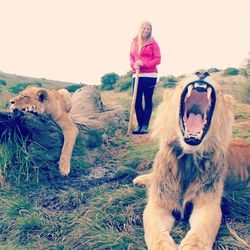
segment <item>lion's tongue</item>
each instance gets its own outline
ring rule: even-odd
[[[192,113],[190,113],[186,123],[186,128],[189,132],[196,133],[200,132],[202,130],[204,125],[203,122],[201,114],[198,114],[196,115]]]

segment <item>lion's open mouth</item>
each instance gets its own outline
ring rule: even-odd
[[[185,142],[190,145],[197,145],[201,143],[207,132],[210,126],[212,118],[216,100],[215,91],[213,87],[208,83],[204,81],[200,80],[191,83],[187,85],[182,94],[181,99],[180,117],[181,129]]]

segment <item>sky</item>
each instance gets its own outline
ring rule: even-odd
[[[161,63],[158,67],[159,76],[189,74],[198,69],[215,67],[221,69],[229,67],[242,67],[244,60],[248,57],[250,50],[250,0],[122,0],[0,0],[0,71],[22,75],[77,83],[98,84],[104,74],[114,72],[121,76],[130,70],[129,57],[129,51],[132,40],[137,34],[141,22],[147,20],[151,22],[153,27],[153,35],[160,47],[162,59]]]

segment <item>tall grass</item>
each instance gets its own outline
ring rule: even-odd
[[[39,166],[33,163],[31,154],[27,150],[27,140],[21,137],[14,133],[11,140],[10,138],[4,143],[0,144],[0,166],[2,173],[5,178],[3,179],[14,181],[19,184],[24,180],[26,182],[30,181],[34,181],[38,182],[39,178],[40,171],[39,170]]]

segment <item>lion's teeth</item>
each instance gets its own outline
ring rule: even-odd
[[[203,83],[197,83],[197,81],[194,85],[195,88],[202,88],[206,89],[207,88],[207,84]]]
[[[212,88],[210,86],[207,90],[207,100],[210,100],[212,91]]]
[[[184,137],[188,139],[189,137],[190,139],[190,135],[188,131],[185,131],[185,133]]]
[[[200,140],[202,136],[203,132],[203,130],[202,130],[198,133],[197,138],[199,140]]]
[[[193,85],[189,85],[188,88],[188,92],[186,97],[188,97],[186,98],[190,97],[193,87]]]

